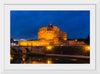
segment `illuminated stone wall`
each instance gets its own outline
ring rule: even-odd
[[[61,45],[61,41],[64,40],[66,41],[67,40],[67,36],[66,32],[60,31],[60,30],[57,26],[51,25],[46,27],[42,27],[39,29],[38,36],[38,40],[28,41],[18,41],[19,46],[46,46],[50,45],[57,46]]]
[[[56,26],[52,25],[52,26],[43,27],[39,29],[38,36],[38,40],[52,40],[57,39],[58,41],[61,40],[67,40],[67,36],[66,32],[60,31],[60,29]]]
[[[38,40],[28,41],[18,41],[19,46],[50,46],[48,45],[57,46],[66,46],[70,45],[68,46],[73,45],[85,45],[85,43],[81,41],[82,42],[80,42],[76,40],[71,40],[67,41],[67,36],[66,32],[60,31],[60,30],[57,26],[51,25],[49,26],[40,28],[38,34]]]
[[[36,40],[38,41],[18,41],[19,46],[46,46],[50,44],[50,41],[40,41]]]
[[[79,45],[77,46],[86,45],[83,41],[78,41],[70,40],[62,42],[55,39],[54,41],[50,40],[46,41],[44,40],[30,41],[18,41],[19,46],[51,46],[49,45],[56,46],[75,46]]]

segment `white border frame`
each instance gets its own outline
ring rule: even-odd
[[[26,74],[29,73],[34,74],[32,73],[37,74],[41,74],[39,73],[48,74],[46,73],[50,74],[52,73],[56,74],[55,73],[59,74],[63,73],[61,74],[67,74],[65,73],[72,74],[74,73],[79,74],[85,74],[83,73],[88,74],[100,74],[100,59],[99,55],[100,57],[100,52],[99,48],[100,50],[99,44],[100,46],[100,28],[99,30],[100,26],[100,1],[98,0],[65,0],[67,1],[61,0],[58,1],[54,0],[48,0],[50,1],[44,0],[34,0],[36,1],[32,0],[23,0],[25,1],[17,0],[8,0],[4,1],[6,0],[1,0],[0,3],[0,10],[1,10],[0,14],[1,12],[0,17],[0,35],[1,33],[0,40],[1,38],[0,43],[1,47],[0,58],[1,58],[0,65],[0,74],[2,73],[5,74],[5,73],[8,74],[15,74],[22,73]],[[29,70],[31,71],[21,70],[9,70],[9,71],[4,69],[3,63],[4,57],[3,59],[4,55],[3,56],[4,52],[3,54],[4,46],[4,35],[3,31],[4,27],[3,28],[4,22],[3,23],[4,19],[4,4],[9,4],[7,5],[11,4],[9,5],[13,4],[11,5],[22,4],[69,4],[67,5],[71,4],[75,4],[75,5],[77,4],[82,5],[80,4],[84,5],[88,4],[92,5],[90,4],[95,4],[96,6],[96,69],[92,71],[86,70],[88,71],[79,71],[81,70],[74,71],[70,70],[72,71],[55,71],[57,70],[53,71],[50,71],[46,70],[42,71],[40,70],[36,71],[35,69],[35,71]]]
[[[55,5],[57,4],[53,5],[54,4],[50,5],[42,5],[38,4],[40,5],[5,5],[5,9],[4,14],[5,12],[4,16],[5,14],[5,22],[4,20],[5,24],[5,48],[4,53],[5,53],[4,57],[5,55],[4,65],[5,69],[9,70],[10,69],[17,69],[24,70],[22,69],[28,70],[32,69],[33,70],[45,70],[43,69],[50,70],[95,70],[95,24],[94,26],[95,22],[95,5]],[[90,11],[90,56],[91,54],[90,59],[90,64],[10,64],[10,51],[7,49],[10,49],[10,10],[82,10],[82,11],[86,10]]]

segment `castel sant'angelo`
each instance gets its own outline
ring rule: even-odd
[[[57,46],[62,46],[75,45],[84,45],[86,44],[82,41],[77,41],[77,39],[73,40],[67,40],[67,33],[63,31],[60,31],[60,30],[57,26],[53,25],[50,24],[50,25],[46,27],[42,27],[39,29],[38,36],[38,40],[34,40],[22,41],[18,41],[19,46],[50,46],[48,45]]]

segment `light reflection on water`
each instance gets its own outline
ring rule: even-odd
[[[77,63],[89,63],[89,59],[85,59],[75,58],[61,57],[55,57],[41,56],[43,57],[39,56],[40,57],[35,56],[31,56],[31,57],[26,55],[22,55],[21,57],[16,56],[18,57],[11,57],[10,60],[11,60],[11,64],[15,63],[16,65],[17,63],[24,64],[59,64],[59,63],[63,64],[72,63],[70,64],[74,63],[72,64]],[[12,58],[13,58],[13,59],[12,60]]]
[[[22,58],[22,62],[20,63],[25,64],[52,64],[52,58],[43,59],[45,58],[41,59],[43,58],[39,58],[39,59],[35,57],[36,58],[32,57],[34,58],[29,58],[27,61],[26,58]]]
[[[51,58],[48,58],[47,62],[48,64],[52,64],[52,62]]]

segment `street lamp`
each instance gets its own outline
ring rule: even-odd
[[[47,50],[52,50],[53,46],[47,46],[47,48],[46,46]]]

